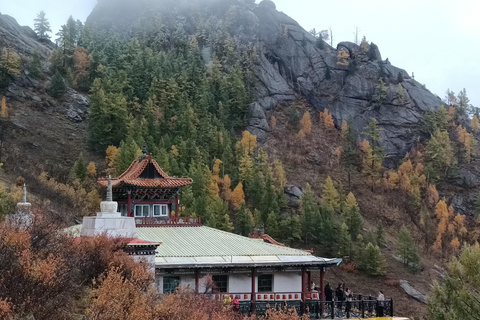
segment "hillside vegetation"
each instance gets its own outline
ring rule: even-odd
[[[120,175],[145,148],[169,175],[192,177],[194,183],[182,190],[180,216],[201,216],[205,225],[245,235],[259,229],[286,245],[314,250],[315,255],[345,258],[339,277],[330,275],[331,284],[343,280],[357,292],[374,295],[380,286],[387,286],[385,291],[400,301],[397,310],[407,315],[426,315],[426,308],[419,303],[412,303],[398,286],[400,280],[407,280],[427,295],[437,270],[452,257],[458,256],[463,245],[475,243],[479,238],[477,214],[480,210],[476,187],[480,181],[477,139],[479,127],[478,110],[470,106],[465,90],[458,94],[448,91],[444,104],[401,70],[382,60],[377,46],[364,40],[361,44],[343,43],[335,50],[319,38],[308,34],[293,20],[278,12],[265,1],[258,6],[248,2],[228,1],[211,12],[214,1],[190,4],[165,2],[166,6],[148,13],[134,11],[127,23],[132,28],[120,28],[115,12],[100,18],[110,3],[106,0],[99,3],[85,25],[71,17],[62,28],[55,48],[44,39],[31,39],[27,51],[0,39],[0,94],[3,98],[0,116],[0,153],[7,189],[0,189],[0,212],[2,216],[12,212],[20,194],[19,188],[25,180],[36,197],[34,203],[50,214],[58,225],[71,225],[97,210],[102,192],[96,184],[97,176]],[[272,20],[279,29],[268,33],[263,19]],[[254,20],[260,31],[244,27]],[[179,13],[178,20],[169,17],[172,10]],[[120,12],[128,7],[128,3],[118,6]]]

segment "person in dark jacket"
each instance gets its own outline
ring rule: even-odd
[[[338,303],[337,302],[338,308],[340,308],[342,307],[342,303],[344,299],[344,291],[342,285],[343,284],[339,284],[335,291],[335,293]]]
[[[324,292],[326,301],[332,301],[333,297],[333,292],[331,288],[329,283],[327,283],[324,289]]]

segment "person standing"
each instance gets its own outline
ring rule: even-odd
[[[377,299],[377,317],[383,317],[384,315],[384,302],[385,298],[382,290],[379,290],[378,296]]]
[[[333,293],[329,283],[327,283],[324,289],[324,292],[326,301],[332,301],[333,297]]]

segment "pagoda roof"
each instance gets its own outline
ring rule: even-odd
[[[169,177],[160,167],[157,162],[153,159],[152,154],[148,155],[148,156],[144,154],[137,159],[133,161],[127,170],[117,178],[111,180],[112,182],[112,187],[118,187],[124,184],[140,187],[153,187],[172,188],[186,186],[194,181],[190,178]],[[98,183],[104,187],[107,187],[108,183],[108,178],[98,178]]]

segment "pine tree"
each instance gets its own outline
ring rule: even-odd
[[[310,244],[317,236],[317,230],[316,226],[319,218],[319,208],[317,203],[311,186],[307,183],[303,191],[302,196],[300,200],[300,209],[301,215],[303,219],[303,238],[306,245]]]
[[[387,99],[388,95],[388,87],[385,83],[381,76],[378,82],[375,87],[375,93],[373,97],[374,106],[375,108],[379,108],[384,104]]]
[[[334,185],[332,180],[329,175],[326,180],[323,188],[322,199],[322,205],[328,210],[333,211],[331,212],[338,210],[340,207],[340,199],[339,194]]]
[[[370,242],[366,246],[362,257],[360,262],[359,267],[362,270],[367,274],[371,276],[379,276],[385,274],[385,261],[378,245],[376,246]]]
[[[130,165],[137,157],[141,155],[141,150],[140,148],[133,138],[129,137],[125,142],[122,140],[118,149],[118,156],[115,157],[115,161],[114,166],[116,168],[117,172],[122,173],[127,170]]]
[[[375,240],[378,246],[380,247],[384,245],[385,245],[385,233],[383,224],[381,220],[379,220],[377,224],[377,227],[375,235]]]
[[[342,215],[350,233],[351,239],[356,239],[361,232],[363,228],[363,220],[356,200],[354,195],[350,192],[348,195],[346,200],[342,209]]]
[[[365,35],[362,39],[361,43],[360,44],[360,48],[362,52],[363,53],[367,53],[369,50],[369,45],[367,41]]]
[[[272,211],[268,214],[265,225],[265,232],[273,238],[278,238],[280,229],[279,226],[279,215]]]
[[[397,247],[397,252],[402,259],[404,265],[414,270],[418,269],[419,259],[418,252],[413,239],[410,233],[406,227],[402,226],[399,233]]]
[[[32,56],[32,59],[29,65],[28,69],[30,73],[30,76],[36,79],[38,79],[42,74],[42,65],[41,58],[40,54],[36,51],[35,51]]]
[[[61,75],[57,70],[52,78],[49,88],[49,90],[50,94],[54,97],[60,97],[66,92],[67,88],[65,81]]]
[[[338,237],[338,254],[341,256],[349,256],[351,252],[352,241],[351,240],[350,232],[347,225],[343,223],[340,228],[340,233]]]
[[[248,236],[251,232],[253,228],[254,221],[253,216],[251,212],[247,207],[245,201],[242,201],[239,209],[237,214],[239,222],[238,223],[238,230],[237,228],[238,233],[244,236]]]
[[[353,121],[349,120],[348,122],[345,122],[345,130],[342,122],[342,132],[344,132],[343,137],[343,143],[342,162],[344,166],[348,176],[348,185],[349,191],[351,188],[351,175],[354,170],[356,165],[357,155],[357,146],[356,148],[357,140],[357,136],[353,125]]]
[[[79,179],[81,182],[85,181],[85,180],[87,176],[87,163],[84,158],[83,153],[80,153],[79,157],[74,164],[72,171],[70,175],[71,180]]]
[[[453,320],[466,320],[475,319],[480,309],[480,286],[478,282],[478,271],[480,267],[480,246],[476,243],[473,245],[468,245],[462,248],[459,258],[452,260],[448,267],[447,273],[440,282],[435,283],[428,302],[429,319],[436,320],[452,319]]]
[[[444,131],[436,130],[427,144],[425,152],[426,168],[427,176],[429,181],[436,181],[442,177],[446,177],[448,173],[448,169],[452,166],[456,164],[456,160],[454,156],[453,148],[451,144],[448,132]]]
[[[34,30],[40,40],[49,40],[50,38],[51,37],[47,34],[51,32],[52,32],[49,21],[48,20],[44,11],[43,10],[38,14],[36,19],[34,19]]]

